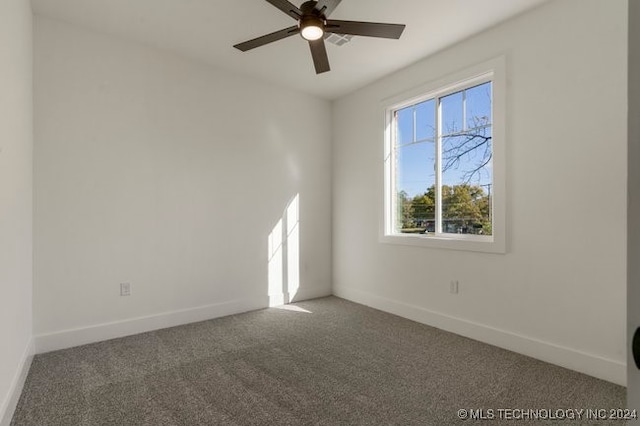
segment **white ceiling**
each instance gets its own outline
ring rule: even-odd
[[[344,0],[330,17],[336,19],[379,22],[402,23],[408,25],[400,40],[360,37],[354,37],[351,42],[340,47],[326,43],[332,71],[316,76],[307,43],[297,35],[244,53],[232,47],[235,44],[296,24],[294,20],[263,0],[32,0],[34,13],[73,23],[88,28],[178,52],[183,55],[200,60],[220,68],[330,99],[334,99],[537,5],[546,0]],[[298,7],[303,1],[292,0]]]

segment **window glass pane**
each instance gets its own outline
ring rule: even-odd
[[[416,105],[416,140],[424,140],[428,139],[433,140],[435,137],[435,99],[431,99]]]
[[[492,120],[492,110],[491,106],[492,96],[492,92],[491,81],[471,88],[466,90],[466,123],[467,129],[475,128],[484,125],[491,124]]]
[[[414,124],[413,113],[413,107],[408,107],[401,110],[397,111],[397,139],[398,145],[406,144],[414,141],[413,136],[413,128]]]
[[[492,235],[491,196],[492,183],[491,150],[491,127],[487,126],[475,131],[470,131],[459,136],[442,137],[442,232],[447,233]]]
[[[442,125],[441,134],[445,135],[458,132],[463,129],[463,92],[457,92],[441,98],[441,110],[442,118],[441,116]]]
[[[396,232],[407,233],[424,233],[425,231],[434,232],[435,224],[435,142],[420,142],[396,148],[396,192],[397,196],[396,205]]]

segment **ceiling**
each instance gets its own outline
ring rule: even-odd
[[[329,99],[337,98],[446,47],[546,1],[540,0],[343,0],[330,17],[335,19],[407,24],[400,41],[356,36],[348,43],[340,47],[327,43],[331,72],[316,75],[307,42],[295,36],[243,53],[232,47],[235,44],[296,24],[294,20],[263,0],[32,0],[34,13],[177,52],[183,55],[234,72]],[[302,0],[291,0],[298,7]]]

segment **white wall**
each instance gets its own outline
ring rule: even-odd
[[[34,326],[39,352],[82,343],[267,306],[268,271],[267,238],[292,199],[300,194],[300,287],[296,299],[330,295],[330,106],[329,102],[213,69],[166,52],[77,28],[58,21],[37,17],[35,21],[35,167]],[[131,282],[132,296],[119,297],[119,283]],[[284,299],[281,291],[270,294],[272,302]]]
[[[334,294],[622,384],[625,380],[626,158],[626,67],[627,41],[626,2],[605,2],[598,0],[561,0],[552,2],[462,42],[337,101],[334,108],[333,167],[333,266]],[[499,55],[506,55],[508,80],[507,109],[507,163],[508,254],[501,255],[390,245],[378,242],[382,192],[383,146],[381,100]],[[460,280],[460,295],[449,294],[449,281]]]
[[[32,104],[32,18],[29,0],[9,0],[0,2],[0,343],[0,424],[7,424],[14,410],[29,362],[31,353],[32,319],[32,152],[33,147],[32,126],[33,109]]]
[[[627,380],[628,386],[627,401],[629,408],[640,409],[640,372],[634,362],[631,350],[631,344],[635,330],[640,326],[640,223],[637,219],[640,215],[640,86],[640,2],[629,0],[628,5],[629,10],[628,89],[628,204],[627,216],[628,220],[627,283],[628,287],[627,300],[628,323],[627,328],[628,373]]]

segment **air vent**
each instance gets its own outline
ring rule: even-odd
[[[353,35],[338,34],[332,33],[325,33],[325,40],[335,45],[340,46],[341,46],[349,42],[353,37]]]

